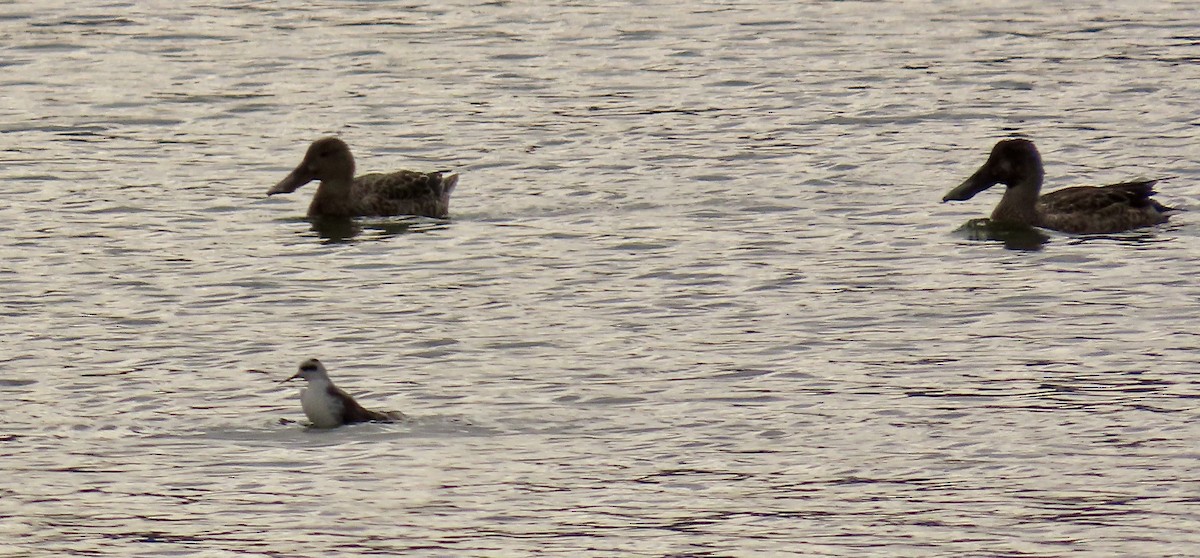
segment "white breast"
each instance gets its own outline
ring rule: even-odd
[[[311,385],[306,389],[302,390],[301,395],[302,408],[306,416],[315,427],[322,428],[334,428],[342,425],[341,416],[341,402],[329,395],[325,385]]]

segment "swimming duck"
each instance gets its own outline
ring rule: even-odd
[[[354,177],[355,166],[354,159],[347,144],[338,138],[328,137],[312,142],[299,166],[267,192],[267,196],[283,193],[290,193],[313,180],[321,180],[308,210],[308,218],[330,217],[343,218],[362,216],[416,215],[446,219],[451,194],[457,183],[458,175],[438,172],[425,173],[405,170],[386,174],[375,173]]]
[[[947,193],[942,201],[964,201],[996,184],[1005,184],[1007,189],[990,217],[993,222],[1014,223],[1079,234],[1119,232],[1166,222],[1172,209],[1151,199],[1156,180],[1135,181],[1105,186],[1090,187],[1086,186],[1070,187],[1039,196],[1044,176],[1042,160],[1034,144],[1026,139],[1008,139],[997,142],[983,166],[959,186]]]
[[[279,383],[286,382],[299,377],[308,381],[307,387],[301,391],[302,410],[315,428],[333,428],[346,424],[362,422],[390,422],[404,419],[404,414],[394,411],[382,412],[365,409],[348,394],[332,383],[323,364],[318,359],[309,359],[299,364],[299,372]]]

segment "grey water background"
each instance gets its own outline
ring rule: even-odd
[[[1200,545],[1198,418],[1200,195],[1200,4],[1192,2],[229,2],[36,2],[0,3],[0,333],[0,556],[1126,556],[1195,556]],[[1162,176],[1160,200],[1192,210],[1162,227],[1097,238],[1054,234],[1029,246],[982,239],[960,226],[991,212],[998,190],[954,206],[937,201],[982,163],[995,140],[1017,133],[1035,140],[1046,162],[1048,188]],[[298,162],[309,141],[332,133],[351,144],[362,171],[454,169],[462,174],[448,221],[406,218],[362,221],[345,230],[316,229],[302,218],[313,187],[268,199],[262,194]],[[411,422],[306,431],[294,384],[277,384],[309,356],[323,359],[336,382],[370,408],[404,410]]]

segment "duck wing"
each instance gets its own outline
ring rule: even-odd
[[[1040,197],[1038,202],[1046,211],[1060,213],[1095,212],[1104,210],[1113,206],[1146,207],[1155,203],[1150,198],[1155,192],[1152,187],[1158,180],[1147,180],[1145,181],[1135,181],[1105,186],[1084,186],[1070,187],[1046,194]]]
[[[1145,180],[1095,187],[1082,186],[1066,188],[1041,196],[1038,201],[1037,207],[1042,226],[1067,232],[1082,233],[1104,233],[1117,232],[1166,222],[1167,216],[1163,213],[1172,210],[1150,198],[1155,194],[1153,186],[1158,180]]]
[[[359,215],[387,216],[411,214],[439,218],[447,218],[450,195],[457,183],[458,176],[454,174],[447,175],[440,172],[427,173],[405,170],[392,173],[378,173],[365,175],[355,178],[353,185],[353,196],[357,201]]]

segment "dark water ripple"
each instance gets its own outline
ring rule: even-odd
[[[1161,176],[1164,202],[1196,209],[1197,9],[1191,2],[1055,4],[809,2],[751,5],[677,4],[376,3],[84,4],[48,1],[0,7],[0,125],[2,362],[0,451],[8,472],[0,490],[0,556],[287,555],[570,556],[1192,556],[1200,538],[1196,501],[1197,299],[1194,218],[1187,212],[1162,228],[1106,237],[988,240],[969,225],[998,199],[993,191],[958,206],[937,204],[939,197],[978,166],[995,138],[1020,132],[1039,142],[1051,187]],[[309,140],[330,133],[348,139],[364,172],[403,166],[458,170],[463,176],[449,223],[400,218],[317,229],[301,218],[311,186],[288,198],[261,195],[297,162]],[[304,431],[294,387],[278,385],[300,359],[325,359],[338,382],[370,407],[403,409],[413,421],[318,432]]]

